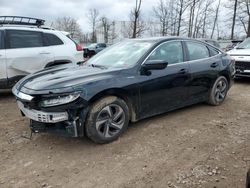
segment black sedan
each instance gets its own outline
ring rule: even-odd
[[[93,56],[101,51],[107,47],[108,46],[104,43],[94,43],[88,46],[89,47],[84,48],[84,58],[89,58]]]
[[[129,122],[135,122],[142,119],[197,103],[206,102],[212,105],[218,105],[222,104],[226,97],[228,91],[233,82],[232,79],[235,73],[234,62],[229,55],[210,45],[197,40],[183,38],[172,37],[168,38],[133,39],[124,41],[110,47],[102,51],[82,65],[49,68],[26,77],[17,83],[13,89],[13,92],[16,97],[18,106],[21,110],[22,114],[31,119],[30,129],[34,132],[48,132],[75,137],[81,137],[85,135],[97,143],[107,143],[115,140],[127,129]]]
[[[246,188],[250,188],[250,168],[247,174],[246,183]]]

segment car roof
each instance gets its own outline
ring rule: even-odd
[[[33,27],[17,26],[0,26],[0,31],[3,30],[15,30],[30,31],[34,31],[46,33],[57,34],[62,34],[66,36],[70,34],[70,33],[63,31],[61,31],[50,28],[42,27],[44,28]]]
[[[154,37],[144,38],[128,39],[130,40],[139,41],[148,42],[146,41],[151,42],[161,42],[171,40],[188,40],[192,41],[205,42],[194,38],[183,37],[173,36],[166,36],[164,37]]]
[[[25,26],[18,26],[6,25],[2,25],[1,27],[0,25],[0,30],[7,30],[5,29],[12,30],[21,30],[34,31],[47,32],[51,32],[51,33],[59,31],[52,28],[46,27],[39,27],[33,26],[35,27]]]
[[[213,39],[207,38],[196,38],[197,40],[206,41],[213,41],[217,42],[218,41]]]

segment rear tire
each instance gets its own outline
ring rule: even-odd
[[[216,106],[221,105],[224,101],[227,95],[227,94],[229,87],[228,80],[223,76],[219,76],[221,77],[218,77],[213,86],[211,90],[210,91],[208,102],[211,105]]]
[[[129,121],[129,110],[127,105],[124,100],[114,96],[109,96],[101,99],[94,103],[90,108],[86,124],[86,134],[88,138],[89,138],[96,143],[101,144],[109,143],[115,140],[127,129]]]

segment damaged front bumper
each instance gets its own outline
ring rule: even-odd
[[[19,108],[23,113],[28,118],[38,122],[47,123],[56,123],[66,121],[68,120],[68,113],[66,112],[44,112],[32,109],[25,108],[25,107],[22,102],[21,102],[17,100],[17,104]]]
[[[16,97],[17,101],[18,108],[19,108],[23,116],[25,116],[30,119],[30,128],[32,132],[37,133],[50,133],[62,136],[73,137],[84,137],[84,125],[86,117],[88,110],[88,106],[86,101],[81,98],[71,103],[63,105],[52,107],[46,108],[42,108],[38,107],[39,101],[41,100],[41,96],[37,95],[29,95],[21,92],[13,88],[13,92]]]

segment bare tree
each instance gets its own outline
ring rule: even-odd
[[[191,0],[190,7],[189,18],[188,27],[189,25],[188,30],[188,37],[191,37],[193,35],[193,31],[195,18],[195,12],[197,4],[200,0]]]
[[[163,36],[167,35],[167,33],[169,25],[169,7],[166,0],[165,1],[164,3],[163,0],[159,0],[158,5],[154,7],[153,6],[153,11],[155,16],[161,25],[161,35]]]
[[[63,31],[69,32],[72,38],[79,40],[80,43],[83,39],[83,34],[81,28],[80,30],[80,25],[78,24],[76,19],[69,17],[60,17],[62,18],[57,18],[55,22],[52,23],[52,25],[55,29]]]
[[[130,14],[131,27],[132,31],[132,38],[137,38],[137,37],[141,36],[141,35],[145,30],[146,29],[145,26],[144,22],[141,19],[141,6],[142,0],[136,0],[135,9],[134,7]]]
[[[199,0],[198,5],[195,16],[194,27],[193,34],[192,34],[194,39],[195,38],[198,36],[198,32],[199,32],[202,19],[203,15],[202,13],[201,15],[201,7],[204,2],[205,1],[200,1]]]
[[[93,42],[97,42],[96,33],[96,27],[99,20],[99,11],[96,9],[89,9],[87,16],[90,24],[91,25],[92,33],[91,41]]]
[[[233,15],[233,19],[231,31],[231,37],[229,38],[233,39],[234,37],[234,32],[236,19],[237,9],[238,4],[238,0],[234,0],[234,4]]]
[[[210,38],[213,38],[214,33],[215,29],[218,19],[219,12],[221,1],[222,0],[219,0],[218,4],[216,8],[215,15],[215,17],[213,25],[212,32]]]
[[[207,0],[203,11],[203,16],[202,31],[202,38],[205,38],[206,36],[206,32],[208,20],[208,13],[212,11],[211,6],[214,2],[214,0]]]
[[[238,1],[239,5],[239,10],[242,10],[241,15],[242,15],[240,20],[246,32],[248,38],[249,36],[250,38],[250,1],[248,0],[240,0]],[[245,18],[246,20],[243,19]]]
[[[106,16],[103,16],[101,19],[101,25],[103,29],[104,37],[105,44],[106,42],[107,44],[109,39],[111,28],[111,26],[114,24],[110,22]]]
[[[114,41],[117,37],[116,28],[116,23],[114,20],[112,23],[111,30],[110,39],[111,43],[114,43]]]
[[[178,16],[178,21],[177,32],[177,36],[181,35],[180,34],[181,24],[183,15],[188,7],[190,3],[188,2],[190,1],[184,0],[178,0],[177,2],[177,6],[176,8]]]

